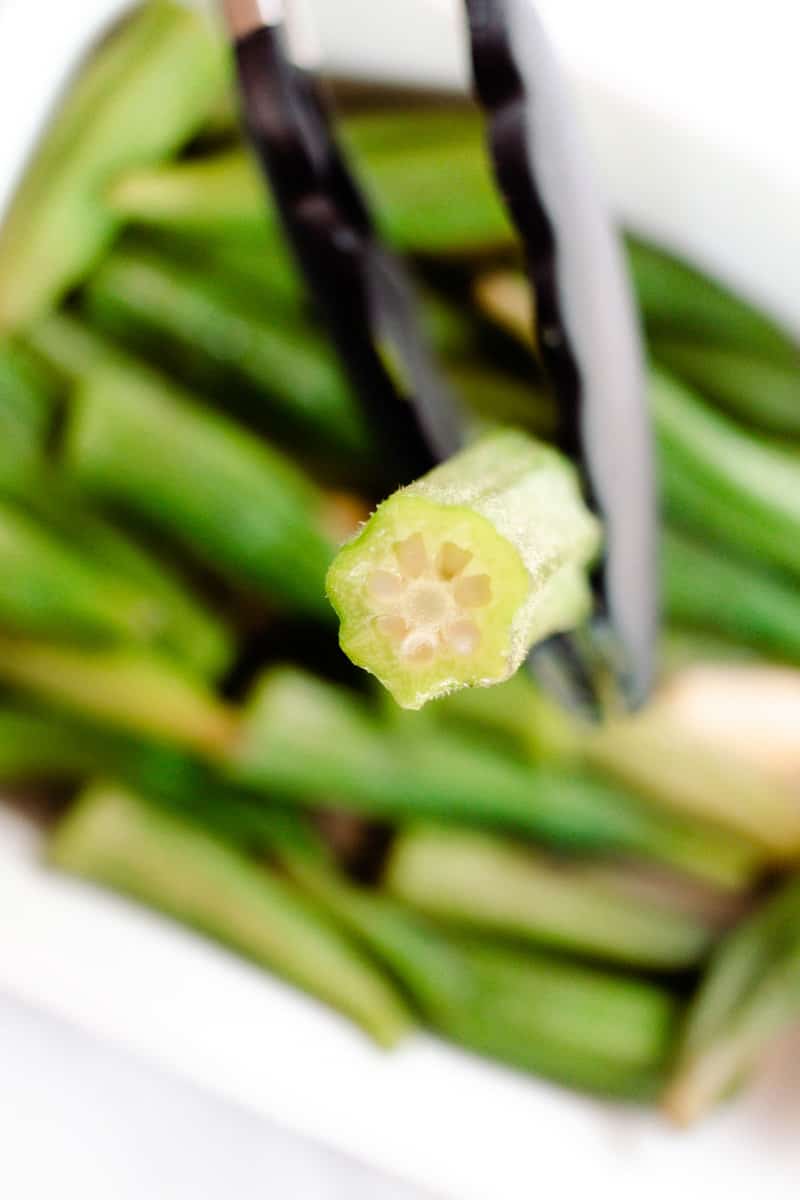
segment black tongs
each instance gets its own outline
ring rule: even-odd
[[[595,186],[589,161],[553,53],[530,0],[465,0],[477,97],[486,114],[488,139],[496,177],[521,240],[535,299],[536,336],[542,362],[554,388],[561,418],[561,447],[579,465],[587,498],[604,522],[606,551],[593,579],[597,606],[587,639],[559,634],[532,652],[532,669],[565,703],[596,712],[610,675],[624,704],[633,708],[646,698],[652,681],[657,620],[656,522],[651,443],[639,333],[619,246]],[[340,150],[317,79],[289,43],[286,21],[289,0],[225,0],[225,11],[234,41],[245,125],[276,200],[289,241],[370,424],[390,490],[408,482],[460,448],[464,426],[457,404],[441,379],[420,331],[414,293],[403,266],[381,243],[362,194]]]

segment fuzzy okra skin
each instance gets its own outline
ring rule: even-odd
[[[384,974],[371,964],[314,903],[289,882],[182,821],[160,811],[115,785],[94,785],[80,799],[55,832],[49,844],[49,860],[63,870],[112,887],[193,926],[310,992],[354,1020],[381,1045],[392,1046],[408,1031],[412,1023],[404,1002]]]
[[[108,178],[127,166],[165,159],[201,127],[225,81],[224,49],[201,16],[167,0],[150,0],[100,51],[47,133],[0,229],[0,328],[18,328],[52,305],[84,275],[119,227],[119,219],[105,203],[102,192]]]
[[[505,430],[487,436],[383,502],[355,538],[341,549],[327,575],[327,593],[341,621],[340,645],[351,660],[374,674],[402,707],[416,708],[461,686],[492,684],[508,677],[519,667],[532,645],[554,632],[572,629],[588,615],[591,602],[586,572],[600,547],[600,526],[582,500],[575,470],[556,452],[519,431]]]
[[[687,1017],[677,1061],[663,1099],[663,1108],[675,1121],[684,1125],[694,1122],[731,1093],[780,1034],[800,1022],[800,878],[794,877],[728,935],[716,952]]]
[[[508,831],[568,850],[605,850],[665,863],[728,887],[739,887],[750,879],[761,858],[749,842],[701,823],[654,811],[634,797],[595,778],[570,771],[520,763],[490,747],[448,733],[414,716],[410,724],[380,721],[355,698],[298,670],[279,668],[267,673],[256,687],[245,712],[238,737],[225,759],[229,773],[242,783],[290,802],[344,807],[381,819],[447,821]]]
[[[210,411],[154,373],[127,362],[107,362],[81,381],[74,395],[63,451],[64,468],[80,489],[91,498],[130,513],[183,544],[193,555],[233,582],[323,620],[330,619],[324,595],[324,577],[334,551],[323,528],[324,500],[310,480],[284,456],[222,415]]]
[[[430,916],[465,929],[503,935],[640,968],[668,970],[687,968],[698,962],[710,948],[715,932],[713,925],[654,903],[632,904],[629,894],[615,891],[611,880],[594,884],[577,868],[483,833],[433,827],[412,827],[395,838],[383,877],[384,885],[398,898]]]
[[[237,729],[237,715],[200,680],[178,667],[173,661],[150,651],[126,647],[96,648],[1,634],[0,639],[0,680],[40,699],[94,718],[114,728],[136,732],[212,754],[219,752],[230,744]]]
[[[575,1088],[628,1100],[650,1099],[659,1090],[674,1034],[677,1007],[669,995],[650,984],[615,977],[532,952],[523,953],[458,941],[382,894],[353,886],[325,866],[295,856],[286,863],[291,874],[385,965],[403,986],[426,1021],[443,1036],[478,1053]]]

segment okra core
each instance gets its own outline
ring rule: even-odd
[[[507,677],[522,661],[533,642],[554,631],[572,627],[587,614],[589,596],[584,571],[596,551],[599,537],[597,522],[584,507],[572,468],[553,450],[516,431],[503,431],[485,438],[385,501],[354,540],[341,550],[328,575],[327,592],[341,620],[340,643],[352,661],[373,673],[403,707],[413,708],[464,685],[489,685]]]

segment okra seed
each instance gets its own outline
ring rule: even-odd
[[[480,640],[480,633],[477,626],[471,620],[462,620],[454,623],[447,630],[445,636],[447,643],[455,653],[466,657],[474,653],[478,647]]]
[[[425,572],[429,565],[428,558],[423,538],[419,532],[395,544],[394,551],[397,561],[402,573],[409,578],[417,578]]]
[[[391,572],[383,570],[377,570],[372,573],[369,583],[370,590],[374,598],[381,600],[389,600],[400,596],[404,590],[405,586],[404,580],[399,576]]]
[[[472,553],[463,549],[452,542],[444,542],[440,550],[437,561],[437,567],[440,577],[445,580],[451,580],[465,568],[473,557]]]
[[[403,618],[398,615],[386,615],[378,618],[376,624],[379,631],[393,641],[398,642],[402,640],[408,632],[408,627]]]
[[[409,635],[402,644],[401,650],[402,656],[410,661],[421,665],[431,662],[435,653],[434,643],[429,635],[416,632]]]
[[[483,574],[466,577],[457,581],[454,588],[454,593],[457,604],[461,607],[466,608],[484,607],[491,602],[491,583],[488,575]]]

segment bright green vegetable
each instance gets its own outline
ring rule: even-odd
[[[195,557],[235,582],[294,606],[299,612],[330,619],[324,596],[324,575],[333,553],[323,529],[323,498],[310,481],[282,455],[223,416],[205,409],[160,377],[128,362],[109,363],[93,371],[77,388],[65,440],[64,463],[71,476],[88,496],[130,513],[185,545]]]
[[[0,345],[0,489],[18,485],[27,479],[40,455],[53,416],[53,404],[46,382],[22,349],[16,346]]]
[[[800,349],[779,327],[761,312],[699,271],[658,248],[630,238],[628,242],[629,260],[638,297],[649,332],[654,338],[673,337],[696,341],[704,349],[716,346],[725,347],[738,354],[745,354],[796,369],[800,366]],[[769,406],[770,400],[765,396],[762,403]]]
[[[733,746],[728,756],[721,756],[717,747],[694,735],[685,723],[676,723],[656,702],[643,712],[629,718],[613,720],[600,727],[580,723],[561,710],[526,678],[520,675],[496,689],[460,693],[447,698],[440,706],[441,717],[465,725],[471,736],[501,737],[532,763],[550,762],[565,771],[590,769],[656,804],[661,811],[681,814],[688,821],[708,822],[761,847],[761,854],[779,861],[796,855],[800,847],[800,808],[792,788],[780,785],[766,772],[738,757]]]
[[[265,312],[260,304],[202,271],[151,253],[131,250],[110,255],[91,279],[85,291],[85,311],[90,320],[134,350],[166,366],[191,385],[217,394],[257,423],[297,433],[353,451],[366,449],[367,441],[364,424],[331,348],[318,333],[291,322],[278,310]]]
[[[800,571],[800,462],[794,454],[753,438],[725,416],[703,405],[684,385],[657,369],[651,372],[649,394],[658,445],[662,489],[668,516],[696,531],[715,536],[734,549],[798,575]],[[510,274],[505,281],[512,286],[479,290],[478,297],[488,315],[513,333],[523,345],[530,345],[530,299],[521,277]]]
[[[49,848],[50,861],[62,869],[114,887],[197,928],[320,997],[361,1025],[380,1045],[391,1046],[408,1031],[411,1021],[405,1006],[386,978],[340,933],[319,908],[292,885],[187,824],[152,808],[118,787],[97,786],[86,792],[56,831]]]
[[[85,727],[60,714],[46,713],[27,708],[3,704],[0,708],[0,780],[4,783],[23,783],[82,778],[94,773],[107,759],[108,736],[105,729]]]
[[[780,1032],[800,1022],[800,879],[790,880],[750,918],[744,921],[728,935],[715,955],[688,1016],[679,1057],[663,1103],[667,1113],[684,1125],[696,1120],[727,1095],[755,1065],[763,1052]]]
[[[775,362],[735,348],[672,338],[659,337],[652,346],[655,359],[701,394],[710,398],[746,424],[771,433],[793,437],[800,436],[800,350],[795,364]]]
[[[0,680],[45,700],[108,723],[111,727],[141,733],[166,741],[213,753],[228,745],[236,730],[236,717],[230,708],[210,692],[201,681],[180,670],[173,662],[149,652],[125,648],[101,649],[83,648],[67,644],[0,635]]]
[[[627,1099],[644,1099],[658,1089],[673,1036],[676,1011],[673,1000],[658,988],[630,979],[621,979],[529,952],[524,954],[463,944],[446,937],[433,926],[384,897],[350,886],[324,867],[295,857],[288,865],[295,877],[375,954],[395,976],[428,1022],[441,1034],[477,1052],[573,1086]]]
[[[664,904],[631,903],[630,895],[616,891],[611,880],[593,884],[580,869],[482,833],[421,826],[401,833],[394,841],[383,879],[390,893],[430,916],[472,930],[516,937],[533,943],[645,968],[680,969],[696,963],[710,947],[715,932],[712,926],[688,915],[672,912]]]
[[[702,405],[687,388],[660,372],[653,372],[650,392],[662,466],[662,481],[668,513],[684,521],[689,527],[714,534],[734,549],[742,550],[800,577],[800,463],[794,455],[753,439],[726,417]],[[689,496],[696,497],[696,505],[687,506]]]
[[[199,130],[224,82],[223,48],[199,15],[166,0],[150,0],[110,43],[98,51],[97,59],[49,130],[0,230],[0,328],[18,328],[49,307],[80,279],[113,237],[120,221],[102,198],[106,181],[124,168],[164,159]]]
[[[581,774],[519,763],[501,753],[450,734],[414,717],[410,723],[381,722],[355,698],[302,672],[287,668],[270,671],[256,688],[244,719],[240,738],[229,757],[229,769],[239,781],[289,800],[346,808],[382,819],[443,820],[513,832],[568,849],[615,851],[664,862],[729,886],[738,886],[749,877],[759,857],[747,842],[699,823],[655,812],[629,795]]]
[[[100,567],[11,505],[0,502],[0,623],[15,630],[44,636],[107,640],[157,641],[165,622],[156,595]]]
[[[667,619],[688,626],[712,630],[740,644],[753,647],[788,662],[800,663],[800,627],[797,590],[781,579],[749,566],[727,554],[670,530],[663,539],[663,602]]]
[[[465,685],[488,685],[508,677],[520,666],[532,645],[554,632],[571,629],[588,615],[591,601],[586,572],[600,546],[599,526],[582,501],[575,469],[555,451],[519,432],[504,431],[489,435],[383,502],[359,534],[338,553],[327,576],[327,592],[341,621],[340,644],[350,659],[375,675],[402,707],[419,708],[430,700]]]
[[[383,112],[341,123],[345,144],[358,160],[359,173],[380,223],[389,238],[405,250],[424,253],[468,253],[507,244],[511,237],[507,215],[493,182],[487,156],[479,138],[480,125],[473,114],[453,111],[436,115],[422,112]],[[106,192],[107,203],[121,218],[177,230],[262,238],[265,228],[274,227],[275,213],[267,213],[265,187],[249,154],[237,149],[182,163],[124,170]],[[453,181],[457,181],[459,203],[453,204]]]

